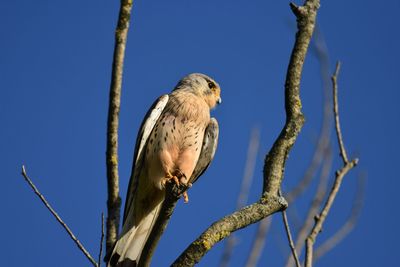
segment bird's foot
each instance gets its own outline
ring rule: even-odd
[[[188,203],[189,201],[188,193],[187,192],[187,188],[189,188],[193,185],[192,184],[188,182],[188,180],[186,176],[181,170],[177,169],[174,173],[176,177],[180,178],[179,179],[179,182],[186,187],[185,191],[182,194],[184,201],[184,203]]]
[[[171,182],[173,181],[178,187],[180,184],[178,177],[175,175],[173,175],[169,172],[167,172],[166,177],[161,180],[161,184],[165,187],[166,183]]]

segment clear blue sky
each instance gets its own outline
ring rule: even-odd
[[[115,25],[120,1],[58,1],[21,1],[0,1],[0,73],[1,87],[0,110],[0,159],[2,188],[0,198],[3,208],[0,223],[2,234],[0,252],[3,266],[89,266],[88,262],[27,186],[20,175],[20,165],[25,164],[32,179],[92,254],[97,255],[100,235],[100,213],[106,210],[105,145],[107,106]],[[220,122],[220,143],[214,162],[208,171],[190,191],[189,205],[179,204],[156,253],[153,266],[166,266],[196,237],[211,223],[234,209],[243,171],[250,129],[257,124],[261,130],[261,144],[250,201],[258,199],[262,182],[261,175],[263,157],[280,131],[284,121],[283,85],[290,52],[293,44],[295,21],[287,1],[135,1],[131,28],[129,33],[123,84],[120,137],[120,159],[121,193],[124,198],[131,167],[133,146],[139,124],[147,109],[156,97],[169,92],[181,77],[192,72],[204,72],[221,84],[223,104],[212,113]],[[345,141],[350,155],[360,155],[359,168],[346,178],[319,240],[326,238],[340,226],[349,212],[355,191],[357,170],[365,170],[368,174],[365,203],[358,226],[339,246],[321,259],[318,266],[393,266],[398,264],[396,252],[400,235],[397,196],[400,182],[398,178],[399,116],[398,101],[400,97],[398,77],[400,54],[400,42],[397,17],[400,11],[400,1],[322,1],[318,19],[328,46],[332,71],[337,58],[344,62],[339,81],[341,117]],[[288,161],[283,187],[287,189],[296,184],[308,164],[320,125],[322,92],[318,61],[311,52],[306,59],[301,90],[306,123]],[[288,252],[280,217],[275,215],[267,246],[260,261],[260,266],[281,266]],[[240,232],[232,266],[243,266],[255,226]],[[207,255],[199,266],[217,266],[223,247],[219,245]],[[312,191],[308,191],[294,207],[301,216],[309,203]],[[335,142],[335,168],[341,166]]]

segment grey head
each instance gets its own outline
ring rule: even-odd
[[[214,80],[208,76],[204,74],[198,73],[193,73],[188,75],[181,79],[175,87],[173,91],[177,91],[180,90],[190,92],[198,96],[203,98],[208,103],[213,103],[211,107],[212,109],[216,104],[220,104],[222,102],[220,94],[221,94],[221,90],[219,84]]]

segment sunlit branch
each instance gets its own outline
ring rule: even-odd
[[[107,186],[108,192],[107,209],[108,211],[106,229],[106,261],[111,252],[113,246],[117,238],[119,229],[120,215],[121,199],[119,193],[118,155],[118,136],[119,118],[121,91],[122,83],[123,67],[125,52],[127,37],[131,15],[132,1],[134,0],[121,0],[118,21],[115,33],[115,42],[113,59],[109,101],[107,129],[107,145],[106,154],[107,176]]]
[[[301,76],[304,62],[314,28],[317,11],[319,7],[319,0],[307,0],[303,6],[297,6],[291,2],[290,6],[297,19],[297,23],[298,31],[296,35],[295,44],[291,56],[288,68],[285,85],[285,100],[286,122],[279,136],[274,143],[271,149],[265,158],[262,196],[259,201],[230,214],[215,222],[194,241],[187,248],[175,261],[171,266],[192,266],[201,260],[204,255],[218,242],[222,240],[234,232],[267,217],[275,212],[283,210],[287,207],[287,203],[283,198],[278,196],[278,191],[281,185],[286,161],[288,155],[304,123],[304,118],[301,110],[300,87]]]
[[[340,188],[342,181],[344,177],[350,170],[356,166],[358,162],[358,158],[351,160],[353,161],[348,161],[347,154],[345,149],[340,126],[338,109],[337,88],[337,78],[339,71],[340,67],[340,63],[338,61],[334,75],[332,76],[334,104],[334,109],[335,123],[338,141],[342,158],[344,163],[344,166],[336,172],[334,184],[330,192],[322,210],[315,218],[315,224],[306,240],[306,252],[305,267],[311,267],[313,263],[313,247],[316,239],[322,228],[322,226],[328,214],[333,203]]]

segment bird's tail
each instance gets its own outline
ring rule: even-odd
[[[129,219],[126,220],[123,227],[122,232],[115,246],[111,255],[110,260],[107,267],[136,267],[138,263],[144,247],[152,229],[157,218],[162,204],[162,201],[152,209],[140,222],[137,226],[133,225],[133,216],[128,216]]]

